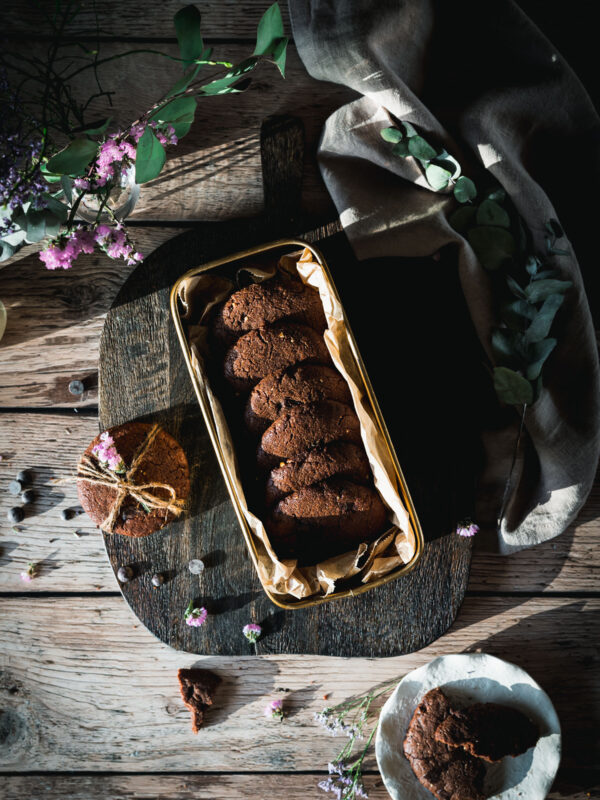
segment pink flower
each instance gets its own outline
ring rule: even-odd
[[[25,582],[31,582],[33,578],[34,577],[27,572],[22,572],[20,575],[21,580]]]
[[[472,537],[480,531],[479,526],[470,520],[461,521],[457,526],[455,533],[460,536],[465,537]]]
[[[188,626],[199,627],[205,623],[208,615],[206,608],[202,607],[194,607],[193,601],[190,601],[184,615],[185,621]]]
[[[283,708],[283,699],[277,699],[272,701],[264,708],[264,715],[267,717],[281,721],[282,721],[285,715]]]
[[[117,168],[121,170],[127,168],[135,161],[136,155],[135,146],[126,140],[118,141],[118,138],[123,134],[119,133],[109,135],[107,141],[103,142],[100,146],[96,160],[96,183],[99,187],[104,186],[107,182],[115,177]]]
[[[249,642],[254,643],[259,639],[262,633],[262,629],[260,625],[253,623],[251,623],[244,626],[242,631],[244,635]]]
[[[22,572],[20,575],[21,580],[25,582],[31,582],[37,575],[39,570],[38,565],[30,561],[28,565],[27,571]]]
[[[101,464],[105,464],[113,471],[119,473],[125,471],[125,465],[123,459],[118,453],[114,444],[114,440],[108,432],[103,432],[100,437],[100,442],[92,448],[92,452]]]
[[[129,136],[137,143],[143,134],[145,130],[146,126],[143,124],[137,123],[139,124],[132,125],[129,130]]]
[[[128,265],[132,266],[144,259],[143,255],[135,250],[133,243],[128,239],[126,231],[121,224],[111,226],[104,224],[96,226],[95,233],[95,239],[99,246],[113,259],[123,258]]]
[[[73,182],[75,188],[81,190],[86,191],[90,189],[90,180],[83,178],[75,178]]]
[[[51,241],[47,248],[39,253],[39,257],[45,264],[48,269],[69,269],[77,258],[82,253],[92,254],[94,250],[94,236],[92,232],[84,228],[77,228],[65,234],[61,234],[57,239]]]

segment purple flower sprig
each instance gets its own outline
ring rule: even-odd
[[[339,800],[356,800],[368,797],[362,778],[362,764],[375,734],[378,725],[374,724],[368,735],[366,734],[369,712],[374,701],[392,690],[398,683],[399,679],[395,679],[379,688],[364,695],[343,702],[335,706],[326,708],[315,714],[315,719],[332,735],[340,734],[349,737],[344,746],[333,761],[328,764],[329,777],[318,783],[318,788],[327,793],[331,793]],[[365,744],[356,756],[352,756],[356,741],[365,739]]]
[[[242,632],[246,639],[252,644],[256,643],[262,634],[262,627],[255,623],[249,623],[243,627]]]
[[[480,529],[477,524],[473,523],[471,519],[467,519],[458,523],[455,532],[458,535],[462,537],[473,537],[478,533]]]
[[[191,600],[184,614],[186,624],[191,627],[200,627],[205,623],[208,615],[206,608],[202,607],[194,607],[194,602]]]

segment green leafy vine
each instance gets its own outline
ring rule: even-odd
[[[429,186],[436,192],[452,190],[453,196],[460,205],[449,217],[451,226],[469,242],[482,266],[491,274],[496,296],[500,299],[498,313],[500,324],[492,330],[491,345],[494,358],[493,377],[495,391],[500,401],[510,405],[523,406],[523,411],[539,397],[544,364],[556,346],[557,340],[549,335],[556,315],[572,282],[561,279],[558,270],[544,268],[542,258],[534,253],[530,233],[504,190],[497,184],[480,194],[474,182],[462,174],[460,164],[444,149],[438,150],[426,141],[409,122],[401,122],[396,126],[384,128],[381,132],[382,138],[392,145],[392,154],[402,158],[413,157],[420,163]],[[557,247],[555,243],[565,235],[556,220],[550,220],[544,224],[547,253],[554,255],[567,255],[568,251]]]

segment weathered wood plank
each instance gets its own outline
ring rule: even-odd
[[[182,4],[176,0],[157,1],[145,0],[143,14],[135,0],[103,0],[103,3],[83,3],[80,11],[67,30],[70,36],[94,37],[96,30],[96,12],[101,36],[125,38],[175,39],[173,16]],[[204,39],[251,39],[255,37],[258,21],[270,4],[270,0],[245,0],[242,4],[236,0],[203,0],[198,5],[202,14],[202,31]],[[52,10],[54,3],[47,0],[37,3],[30,0],[7,0],[3,7],[3,22],[7,36],[26,35],[31,37],[48,35],[48,26],[44,23],[43,8]],[[287,2],[279,2],[286,34],[291,35]]]
[[[102,253],[81,256],[70,271],[47,271],[35,252],[21,259],[17,258],[0,270],[0,296],[7,310],[7,326],[0,348],[0,407],[38,406],[83,407],[97,404],[97,377],[99,344],[105,315],[120,287],[132,269],[120,261],[113,261]],[[148,255],[159,245],[180,231],[174,228],[136,228],[132,234],[142,253]],[[78,399],[68,392],[68,383],[74,379],[83,380],[88,390]]]
[[[50,478],[66,478],[75,467],[79,455],[98,431],[97,418],[88,416],[47,414],[4,414],[0,418],[0,452],[4,457],[0,465],[0,591],[61,592],[101,591],[117,591],[117,586],[103,548],[100,534],[85,516],[66,522],[61,519],[60,510],[77,504],[75,484],[50,485]],[[547,591],[573,593],[597,590],[600,567],[600,549],[597,545],[600,528],[598,509],[600,502],[600,483],[597,483],[577,523],[566,533],[554,540],[506,558],[473,553],[469,590],[540,592]],[[39,497],[16,535],[7,521],[6,512],[15,501],[7,492],[8,483],[18,471],[30,467],[35,477],[34,487]],[[21,583],[19,576],[28,563],[42,561],[40,577],[28,584]],[[77,540],[73,535],[73,530],[82,530],[85,534]]]
[[[106,774],[67,776],[49,774],[30,776],[10,776],[5,779],[6,800],[29,800],[38,793],[46,800],[107,800],[160,800],[164,798],[175,800],[247,800],[254,797],[267,798],[279,798],[284,797],[288,800],[305,800],[309,798],[325,797],[316,788],[318,781],[323,779],[323,773],[304,774],[252,775],[217,775],[114,775]],[[594,775],[586,777],[575,771],[571,774],[565,770],[564,775],[560,773],[553,789],[548,796],[548,800],[589,800],[600,795],[589,793],[600,786],[600,779]],[[370,800],[388,800],[389,796],[379,775],[367,774],[364,781]]]
[[[0,648],[3,673],[0,688],[4,740],[0,758],[0,770],[26,773],[30,771],[188,772],[287,772],[319,768],[338,752],[338,744],[312,719],[315,711],[393,679],[443,653],[482,650],[516,661],[538,680],[554,701],[563,728],[564,768],[586,770],[600,764],[597,735],[600,694],[597,645],[600,622],[600,600],[538,598],[522,603],[515,599],[467,598],[452,631],[419,653],[388,659],[349,659],[287,656],[202,658],[180,654],[157,642],[137,621],[119,598],[28,598],[1,599]],[[191,734],[189,716],[178,695],[176,669],[196,663],[217,672],[225,683],[198,739]],[[283,688],[288,717],[283,724],[266,722],[262,708]],[[372,770],[374,761],[370,755],[366,766]]]

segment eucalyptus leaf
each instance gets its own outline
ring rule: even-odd
[[[233,90],[232,86],[237,82],[242,75],[252,70],[258,62],[258,57],[254,56],[246,59],[227,72],[222,78],[212,81],[201,87],[199,91],[206,95],[217,95],[231,92]]]
[[[410,122],[402,121],[401,124],[404,129],[405,133],[408,138],[413,137],[418,135],[417,131],[413,125]]]
[[[272,58],[275,64],[278,68],[282,76],[285,77],[285,71],[287,47],[289,41],[287,37],[282,37],[276,44],[272,53]]]
[[[173,86],[166,96],[168,98],[179,94],[184,91],[195,78],[200,70],[201,65],[197,65],[187,72]]]
[[[503,228],[510,228],[510,219],[506,211],[496,202],[490,199],[485,199],[479,206],[477,212],[477,223],[480,225],[486,225],[499,226]]]
[[[519,299],[507,303],[502,306],[500,315],[502,320],[511,330],[525,332],[538,313],[535,307],[531,305],[527,302]]]
[[[552,294],[557,293],[565,293],[572,285],[572,281],[565,281],[554,279],[544,279],[530,283],[525,290],[527,297],[530,303],[537,303],[543,301]]]
[[[469,230],[467,238],[484,268],[491,271],[497,270],[509,259],[514,255],[516,248],[514,237],[508,231],[501,227],[487,226],[480,225]]]
[[[45,216],[43,211],[30,211],[27,216],[27,236],[26,241],[29,243],[36,243],[40,241],[45,237],[46,231]]]
[[[160,173],[165,162],[166,158],[165,150],[150,127],[147,126],[137,144],[136,153],[136,168],[135,179],[138,184],[143,184],[157,177]]]
[[[491,190],[486,193],[486,198],[498,203],[504,202],[506,198],[506,193],[504,189],[500,188],[496,188]]]
[[[432,163],[427,165],[425,171],[426,179],[434,191],[440,191],[446,188],[452,176],[450,172]],[[410,144],[412,138],[409,142],[409,150],[410,148]]]
[[[45,225],[45,235],[50,238],[55,238],[59,233],[61,225],[61,220],[49,209],[47,208],[43,210]]]
[[[392,149],[392,153],[397,156],[402,157],[407,157],[409,154],[408,145],[408,141],[409,140],[405,139],[396,143],[395,143]]]
[[[526,300],[527,296],[524,290],[512,276],[508,275],[507,274],[506,278],[508,286],[511,292],[517,297],[521,299]]]
[[[204,48],[201,32],[201,16],[199,10],[193,5],[188,5],[178,10],[174,18],[175,29],[184,70],[193,64],[195,60],[200,58],[203,52]]]
[[[538,273],[539,268],[541,264],[540,260],[534,255],[530,255],[527,259],[525,264],[525,268],[528,274],[533,277]]]
[[[494,381],[494,387],[497,395],[501,402],[511,405],[529,405],[533,400],[534,392],[533,387],[529,381],[511,369],[504,367],[497,367],[493,369]]]
[[[437,156],[437,151],[422,137],[418,135],[409,138],[408,145],[410,155],[422,161],[429,161]]]
[[[381,130],[380,134],[383,140],[390,143],[396,143],[402,140],[404,137],[403,133],[398,129],[394,127],[389,127]]]
[[[558,221],[554,219],[550,219],[545,223],[545,227],[549,232],[553,236],[558,239],[562,238],[564,236],[564,232]]]
[[[84,133],[91,135],[103,135],[106,131],[109,125],[112,120],[112,116],[107,118],[91,125],[93,126],[82,131]]]
[[[473,181],[464,175],[458,178],[454,187],[454,196],[459,203],[466,203],[474,199],[477,195],[477,190]]]
[[[433,161],[434,164],[439,167],[446,170],[450,173],[452,180],[456,180],[460,177],[461,169],[459,162],[445,150],[438,154]]]
[[[539,310],[525,333],[525,341],[529,343],[538,342],[545,338],[549,333],[556,314],[564,300],[564,294],[553,294],[548,296]]]
[[[44,178],[47,182],[51,184],[60,182],[61,175],[56,173],[52,173],[49,171],[46,163],[41,163],[40,170]]]
[[[0,263],[9,259],[13,255],[16,250],[18,246],[14,246],[10,244],[4,239],[0,239]],[[0,309],[0,329],[2,329],[1,308]],[[0,300],[0,307],[4,308],[3,307]]]
[[[272,55],[278,42],[284,35],[284,29],[279,5],[275,1],[263,15],[258,25],[256,45],[254,52],[255,55]]]
[[[525,365],[519,336],[522,338],[522,334],[503,328],[495,328],[492,332],[491,339],[492,351],[496,361],[512,368],[521,368]]]
[[[465,234],[468,229],[475,223],[476,210],[474,206],[470,205],[456,209],[449,217],[449,222],[453,229],[462,234]]]
[[[62,176],[60,181],[63,193],[66,199],[70,201],[72,197],[74,184],[72,179],[66,175]]]
[[[64,149],[50,159],[47,165],[49,172],[65,175],[80,175],[95,156],[97,152],[98,147],[97,143],[88,139],[75,139]]]
[[[541,372],[543,365],[557,344],[557,340],[553,338],[549,338],[538,342],[533,343],[530,347],[530,362],[527,368],[526,373],[527,378],[532,381],[537,379]]]
[[[549,278],[557,278],[560,274],[558,270],[544,270],[537,273],[533,278],[533,280],[541,280]]]
[[[189,131],[193,122],[197,106],[197,102],[193,97],[187,96],[184,96],[175,98],[152,113],[152,115],[148,118],[161,124],[170,124],[174,128],[176,136],[180,138],[186,135]]]

